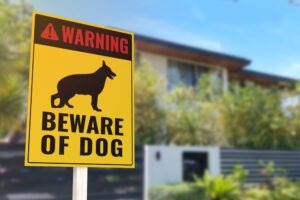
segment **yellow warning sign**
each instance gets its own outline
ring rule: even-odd
[[[133,33],[97,26],[76,21],[34,12],[33,17],[30,76],[29,89],[25,162],[25,166],[54,166],[71,167],[76,166],[122,168],[134,168],[133,94]]]

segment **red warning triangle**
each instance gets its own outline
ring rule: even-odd
[[[57,34],[52,23],[48,23],[48,24],[44,30],[43,31],[41,35],[41,38],[51,40],[58,41],[59,39]]]

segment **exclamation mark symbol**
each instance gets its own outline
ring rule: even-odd
[[[49,40],[58,41],[59,39],[55,29],[52,23],[48,23],[46,27],[44,29],[40,36],[41,38]]]
[[[52,27],[50,25],[49,28],[49,33],[48,38],[51,38],[51,31]]]

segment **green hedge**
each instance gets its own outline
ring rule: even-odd
[[[271,190],[267,188],[263,188],[259,187],[249,189],[243,193],[245,198],[242,200],[300,200],[300,182],[296,182],[290,181],[285,178],[279,178],[275,179],[275,189]]]
[[[275,189],[273,190],[268,189],[265,185],[254,185],[246,190],[241,190],[239,195],[238,195],[237,199],[242,200],[300,200],[300,182],[296,182],[290,181],[284,178],[277,178],[275,181]],[[150,195],[149,193],[150,200],[212,200],[209,197],[205,198],[204,190],[200,187],[192,183],[180,183],[178,184],[173,184],[156,186],[150,189]],[[222,200],[232,200],[229,198],[216,198]]]
[[[202,189],[194,184],[188,183],[179,183],[181,184],[164,185],[156,186],[150,189],[150,200],[199,200],[204,199],[204,194]]]

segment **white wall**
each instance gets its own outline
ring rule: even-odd
[[[166,56],[164,56],[156,54],[149,53],[147,52],[139,51],[141,62],[141,63],[145,63],[150,65],[152,67],[162,76],[166,78],[167,76],[167,72],[168,60]]]
[[[144,189],[145,199],[147,199],[147,195],[150,188],[155,185],[165,184],[172,183],[177,183],[183,181],[183,160],[182,155],[184,151],[203,152],[208,152],[208,171],[213,175],[219,175],[221,170],[220,165],[220,149],[217,147],[207,147],[185,146],[168,146],[150,145],[146,145],[144,151],[145,149],[144,166]],[[160,151],[160,160],[156,160],[156,153]]]

